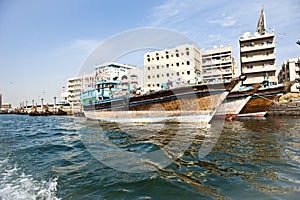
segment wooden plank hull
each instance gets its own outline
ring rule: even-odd
[[[117,98],[106,101],[97,102],[95,105],[84,106],[84,112],[86,117],[91,119],[118,122],[155,122],[167,120],[173,120],[181,122],[186,122],[209,123],[217,110],[228,94],[230,90],[234,87],[237,82],[233,84],[221,85],[223,84],[215,85],[202,85],[190,87],[176,88],[172,90],[166,90],[146,95]]]
[[[280,96],[284,93],[286,88],[282,85],[274,86],[275,87],[266,88],[262,88],[258,90],[257,91],[248,102],[241,111],[238,116],[240,117],[247,116],[247,117],[252,116],[256,117],[265,115],[269,109],[270,106],[275,102],[279,100]]]
[[[217,117],[220,118],[224,118],[227,120],[232,120],[237,117],[237,116],[243,108],[251,98],[251,95],[236,96],[230,97],[230,93],[225,100],[221,105],[216,114]]]

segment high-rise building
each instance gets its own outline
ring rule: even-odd
[[[222,46],[218,48],[216,46],[215,48],[203,51],[202,58],[202,67],[203,81],[206,82],[224,82],[229,81],[233,78],[238,76],[238,68],[237,64],[234,59],[232,51],[232,46],[228,46],[224,47]]]
[[[289,81],[293,81],[297,79],[299,80],[300,78],[300,57],[296,58],[293,58],[288,60],[283,63],[280,70],[278,74],[278,82],[281,83]],[[299,92],[300,86],[300,84],[298,83],[294,83],[296,84],[293,84],[290,90],[292,91],[290,92]]]
[[[265,16],[263,8],[262,8],[258,22],[256,31],[254,35],[252,35],[248,32],[244,33],[239,39],[240,51],[241,73],[246,75],[247,77],[246,81],[243,82],[244,85],[251,85],[257,83],[262,83],[267,77],[272,84],[277,84],[276,69],[275,41],[274,43],[275,33],[266,33],[266,25]]]
[[[192,84],[198,82],[196,72],[200,72],[201,61],[200,54],[200,49],[194,45],[188,44],[184,44],[186,45],[181,45],[174,48],[161,50],[159,51],[149,52],[144,54],[144,85],[143,87],[147,90],[159,90],[165,86],[172,87],[177,87],[181,85],[188,84]]]

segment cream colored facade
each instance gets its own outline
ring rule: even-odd
[[[293,58],[288,60],[283,63],[280,70],[278,74],[278,82],[281,83],[288,81],[293,81],[297,79],[300,79],[300,57],[298,58]],[[299,83],[295,83],[291,88],[291,92],[299,92],[300,86],[300,84]]]
[[[165,49],[160,51],[149,52],[144,54],[144,86],[145,90],[160,90],[165,84],[169,87],[176,87],[187,84],[193,84],[199,81],[196,76],[196,71],[200,71],[201,61],[200,50],[197,46],[189,44],[181,45],[174,48],[169,49]]]
[[[233,78],[238,76],[238,68],[237,64],[234,59],[233,54],[232,46],[228,46],[224,47],[214,48],[209,50],[205,50],[202,55],[202,67],[203,81],[206,82],[225,82],[229,81]]]
[[[66,91],[63,92],[65,93],[60,95],[66,96],[67,94],[67,101],[72,105],[80,105],[80,93],[87,90],[94,88],[95,76],[92,72],[92,74],[84,74],[78,77],[75,77],[67,79],[67,86]]]
[[[248,32],[239,38],[240,50],[241,73],[246,75],[248,80],[244,81],[244,85],[251,85],[257,83],[261,83],[264,81],[264,77],[267,75],[271,83],[275,84],[277,83],[276,70],[276,63],[275,44],[274,39],[275,35],[272,33],[266,33],[262,35],[256,33],[252,35]]]

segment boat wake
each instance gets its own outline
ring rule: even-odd
[[[17,164],[11,165],[8,158],[4,160],[0,160],[0,199],[10,200],[37,199],[57,200],[60,199],[56,197],[57,185],[57,178],[52,178],[54,179],[48,181],[42,180],[36,180],[33,176],[29,174],[25,174],[22,170]]]

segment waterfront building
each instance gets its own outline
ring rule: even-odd
[[[63,87],[60,95],[60,99],[61,103],[68,103],[69,92],[67,91],[66,87]]]
[[[266,30],[266,25],[264,9],[262,8],[258,22],[256,32],[252,36],[249,31],[245,33],[239,38],[240,52],[241,73],[246,75],[247,79],[242,83],[245,85],[251,85],[257,83],[262,83],[267,77],[272,84],[277,84],[276,69],[275,41],[274,43],[275,33],[268,33]]]
[[[0,94],[0,109],[1,111],[2,103],[2,94]]]
[[[89,74],[84,74],[80,76],[67,79],[67,86],[66,90],[60,95],[67,99],[68,102],[69,103],[74,106],[76,106],[80,105],[80,93],[94,87],[95,78],[95,74],[93,73]]]
[[[8,111],[12,109],[12,105],[8,103],[3,104],[2,102],[1,109],[0,110],[3,111]]]
[[[143,71],[138,67],[130,65],[122,64],[114,62],[110,62],[108,63],[104,63],[95,67],[95,79],[96,81],[105,80],[107,81],[116,80],[121,82],[121,86],[125,89],[129,89],[133,90],[138,88],[142,86],[142,73]]]
[[[172,48],[158,51],[150,52],[144,54],[144,88],[147,90],[159,90],[165,86],[172,87],[177,87],[181,85],[188,84],[193,84],[199,81],[196,75],[196,72],[200,72],[201,61],[200,54],[200,50],[197,46],[189,44],[185,44]]]
[[[289,81],[293,81],[297,79],[300,79],[300,57],[296,58],[289,59],[282,64],[278,74],[278,82],[281,83]],[[299,83],[295,83],[291,88],[291,92],[299,92],[300,86],[300,84]]]
[[[72,105],[76,105],[80,103],[80,95],[82,84],[82,79],[79,77],[74,77],[67,79],[67,95],[68,93],[67,101]]]
[[[113,62],[109,62],[111,63],[106,63],[96,66],[94,72],[89,74],[84,74],[77,77],[74,77],[67,79],[66,89],[65,87],[61,92],[61,102],[67,102],[71,104],[72,108],[76,108],[77,111],[81,105],[80,94],[85,91],[95,88],[95,82],[102,80],[107,80],[105,81],[113,80],[117,80],[121,81],[121,86],[127,89],[136,89],[142,85],[142,71],[140,68],[133,66],[121,64]]]
[[[202,67],[203,81],[206,82],[224,82],[229,81],[233,78],[238,76],[238,68],[237,63],[234,59],[233,55],[232,46],[225,46],[227,47],[220,46],[219,48],[215,47],[215,48],[203,51],[202,58]]]

